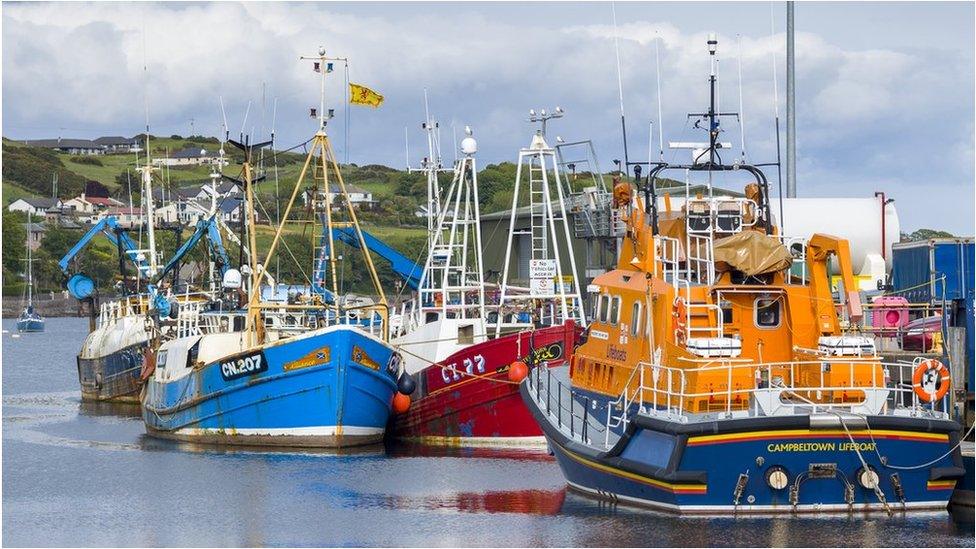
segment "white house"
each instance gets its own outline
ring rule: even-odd
[[[357,209],[372,209],[379,203],[373,199],[373,195],[370,191],[352,184],[346,184],[345,188],[349,198],[349,202]],[[338,184],[330,184],[330,203],[333,203],[333,210],[339,206],[334,203],[336,197],[340,192],[340,188]],[[304,205],[308,206],[309,191],[303,191],[302,198]]]
[[[103,136],[94,140],[93,143],[104,148],[105,152],[111,153],[114,152],[127,152],[139,146],[138,140],[134,138],[127,138],[120,136]]]
[[[103,218],[109,216],[115,217],[119,227],[126,229],[131,229],[139,226],[143,224],[143,212],[141,208],[115,207],[102,212],[98,218]]]
[[[123,203],[116,199],[109,197],[93,197],[87,196],[84,192],[80,196],[64,201],[62,207],[66,210],[72,210],[79,213],[86,214],[96,214],[112,208],[122,207]]]
[[[47,148],[70,154],[81,155],[95,155],[104,154],[105,148],[101,145],[97,144],[93,141],[88,139],[68,139],[59,138],[55,139],[24,140],[24,145]]]
[[[219,161],[219,155],[215,152],[208,152],[205,148],[187,147],[171,154],[165,158],[160,158],[153,161],[161,165],[170,166],[199,165],[210,164]]]
[[[42,197],[29,197],[16,199],[8,207],[8,211],[13,212],[20,212],[29,213],[32,215],[44,215],[48,209],[60,209],[63,205],[62,200]]]

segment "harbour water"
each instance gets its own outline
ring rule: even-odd
[[[14,319],[2,321],[3,452],[2,543],[9,546],[174,546],[295,545],[517,546],[909,546],[913,547],[974,546],[973,514],[960,511],[905,515],[764,517],[681,517],[603,504],[567,490],[555,461],[546,454],[515,451],[468,451],[378,446],[339,454],[302,451],[227,450],[155,440],[145,435],[137,407],[87,406],[79,401],[75,357],[87,330],[86,319],[49,318],[46,332],[15,337]]]

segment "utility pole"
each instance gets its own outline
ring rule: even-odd
[[[796,132],[795,123],[795,69],[794,4],[793,0],[787,0],[787,7],[787,129],[787,141],[786,150],[787,172],[786,176],[787,186],[787,197],[796,198],[796,155],[795,136]]]

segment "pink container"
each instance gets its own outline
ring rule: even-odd
[[[900,296],[882,296],[877,298],[873,301],[874,309],[872,312],[872,326],[875,328],[889,329],[902,327],[908,324],[909,320],[908,307],[908,300]]]

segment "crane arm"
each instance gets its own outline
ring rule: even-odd
[[[818,297],[830,296],[830,285],[827,267],[830,254],[836,255],[839,264],[845,300],[845,305],[851,323],[859,323],[863,317],[863,311],[857,284],[853,272],[853,266],[851,260],[849,242],[844,238],[819,233],[812,236],[807,245],[807,260],[811,275],[811,283],[818,289]]]
[[[68,252],[60,260],[58,264],[61,271],[67,275],[70,262],[87,246],[96,235],[101,234],[107,238],[113,245],[117,246],[121,244],[121,248],[136,266],[141,275],[148,267],[146,261],[131,253],[137,249],[136,245],[125,233],[121,231],[114,216],[106,216],[90,228]]]
[[[388,261],[394,273],[403,279],[409,287],[415,290],[419,288],[423,271],[422,267],[366,231],[362,231],[363,238],[370,251],[374,252]],[[355,248],[359,248],[359,241],[353,228],[349,227],[333,228],[332,229],[334,238],[338,239]]]
[[[182,244],[157,277],[157,282],[163,280],[168,273],[197,245],[205,235],[208,241],[208,251],[219,265],[221,277],[230,266],[230,261],[222,244],[222,239],[217,226],[216,216],[207,219],[202,219],[198,221],[193,234]]]

